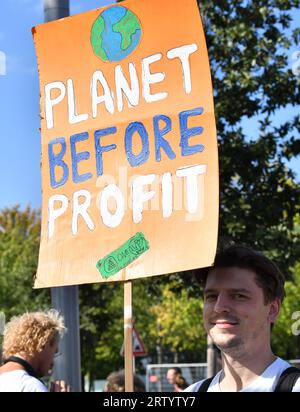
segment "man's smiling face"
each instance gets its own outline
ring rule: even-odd
[[[269,342],[270,336],[270,325],[276,318],[278,311],[278,302],[265,303],[263,291],[257,284],[255,279],[256,275],[253,271],[237,267],[227,267],[223,268],[214,268],[208,274],[204,291],[204,321],[205,327],[208,333],[219,348],[226,353],[231,353],[235,351],[245,351],[250,350],[253,344],[260,346]]]

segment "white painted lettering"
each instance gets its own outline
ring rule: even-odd
[[[73,235],[76,235],[78,230],[78,219],[79,215],[81,216],[87,225],[90,230],[94,230],[95,226],[90,216],[87,211],[91,203],[91,194],[89,191],[85,190],[80,190],[73,193],[73,204],[72,227],[72,231]],[[84,197],[84,200],[80,205],[79,200],[81,198]]]
[[[175,172],[178,177],[186,177],[186,182],[187,204],[187,208],[188,212],[192,214],[197,212],[199,200],[198,195],[198,180],[197,176],[206,173],[207,165],[198,165],[194,166],[179,169]]]
[[[53,107],[59,103],[64,99],[66,92],[66,88],[63,82],[58,81],[56,82],[49,83],[45,85],[45,107],[46,125],[47,129],[50,129],[54,127],[53,112]],[[54,89],[58,89],[60,92],[57,97],[52,99],[51,96],[51,91]]]
[[[143,203],[153,198],[155,191],[144,192],[143,189],[144,186],[153,183],[155,178],[155,174],[148,174],[150,175],[139,176],[135,178],[132,184],[132,197],[133,215],[133,219],[134,223],[139,223],[142,219]]]
[[[125,206],[124,197],[119,187],[114,184],[110,184],[105,187],[101,195],[100,200],[100,213],[104,224],[109,227],[112,228],[118,227],[124,217],[125,211]],[[110,198],[114,199],[116,203],[116,210],[114,214],[110,212],[108,204]]]
[[[193,44],[186,45],[172,49],[171,50],[167,52],[167,57],[170,59],[179,58],[182,66],[184,82],[184,89],[186,94],[192,93],[191,92],[192,88],[191,77],[191,71],[189,59],[189,56],[193,53],[198,49],[197,45],[193,43]]]
[[[129,67],[130,81],[131,85],[130,87],[127,80],[125,77],[121,66],[117,65],[115,69],[115,80],[116,88],[117,104],[118,110],[120,113],[123,109],[123,93],[126,98],[129,107],[133,107],[139,105],[139,83],[136,69],[134,63],[129,63]]]
[[[155,62],[161,60],[162,56],[162,53],[158,53],[142,59],[142,69],[143,91],[143,95],[147,103],[148,102],[152,102],[162,100],[168,96],[168,92],[163,92],[152,94],[151,93],[150,85],[158,83],[163,81],[165,77],[165,73],[159,72],[155,73],[151,73],[150,69],[150,65]]]
[[[164,173],[162,176],[162,204],[163,216],[164,218],[168,218],[171,216],[173,207],[173,193],[172,178],[171,173],[167,172],[169,173]]]
[[[64,214],[67,209],[68,205],[68,200],[67,196],[57,194],[59,195],[53,195],[49,198],[48,203],[48,237],[50,240],[54,233],[54,223],[56,219]],[[60,201],[61,205],[59,208],[55,208],[55,203]]]
[[[68,78],[67,83],[68,104],[68,109],[69,123],[71,124],[75,124],[84,121],[88,119],[88,115],[87,113],[83,114],[77,114],[75,97],[73,80]]]
[[[108,84],[102,72],[103,71],[98,70],[93,73],[91,84],[92,111],[92,118],[96,118],[98,114],[98,104],[104,103],[107,111],[111,114],[115,113],[114,112],[114,105],[113,96]],[[100,83],[103,89],[104,95],[98,95],[98,83]]]

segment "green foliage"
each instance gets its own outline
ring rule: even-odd
[[[6,208],[0,211],[0,310],[4,312],[7,320],[14,315],[27,311],[36,310],[49,306],[50,300],[48,291],[41,291],[32,289],[37,266],[40,231],[40,212],[27,207],[24,211],[20,211],[19,206],[11,208]]]
[[[295,30],[291,33],[290,28],[293,7],[299,7],[299,0],[250,0],[246,1],[238,0],[225,1],[221,0],[212,1],[199,1],[200,8],[204,21],[214,87],[220,162],[220,187],[221,193],[220,216],[220,237],[247,244],[264,251],[274,258],[285,272],[296,262],[300,253],[299,233],[294,230],[295,216],[300,210],[299,194],[300,190],[293,173],[287,166],[286,161],[300,154],[299,134],[300,126],[300,116],[284,116],[280,124],[277,115],[280,110],[300,105],[299,80],[291,71],[290,51],[299,39]],[[249,132],[241,127],[244,119],[253,119],[252,123],[258,127],[258,132]]]
[[[105,284],[100,284],[80,286],[81,337],[83,353],[82,352],[84,373],[90,375],[91,380],[95,378],[106,378],[109,373],[124,367],[124,358],[119,354],[123,343],[124,320],[123,316],[124,298],[123,283],[107,283]],[[156,327],[155,318],[151,312],[151,307],[155,301],[155,297],[150,295],[145,286],[148,280],[136,280],[133,285],[133,310],[135,319],[135,323],[141,337],[147,348],[149,353],[154,352],[156,341]],[[138,359],[136,368],[140,367]]]
[[[280,314],[273,331],[272,342],[275,353],[286,359],[300,359],[300,335],[293,334],[293,325],[296,320],[292,318],[293,313],[300,311],[300,305],[299,301],[300,293],[300,262],[295,266],[294,273],[294,281],[288,281],[285,286],[286,292],[286,297],[283,303]]]
[[[162,348],[169,348],[171,352],[178,355],[181,353],[193,352],[198,360],[202,358],[205,350],[206,340],[206,333],[203,326],[203,318],[202,314],[203,306],[203,300],[193,297],[189,297],[187,290],[182,289],[178,292],[173,288],[177,286],[174,280],[163,288],[161,303],[157,305],[152,306],[151,311],[155,314],[158,327],[156,331],[153,331],[159,340]]]
[[[113,284],[107,283],[105,284],[83,285],[79,287],[80,305],[80,316],[81,338],[82,358],[83,374],[89,376],[89,380],[92,381],[97,378],[106,378],[109,373],[113,370],[119,369],[122,364],[123,360],[120,355],[120,350],[123,340],[123,316],[122,289],[120,284]]]

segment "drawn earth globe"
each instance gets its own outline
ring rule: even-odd
[[[140,42],[141,34],[142,33],[140,23],[136,15],[124,6],[113,6],[103,11],[94,22],[91,32],[91,44],[96,55],[104,61],[108,62],[119,61],[124,59],[134,51]]]

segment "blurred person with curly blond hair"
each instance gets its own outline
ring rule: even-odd
[[[54,358],[58,351],[59,338],[65,332],[65,328],[63,319],[55,309],[43,312],[37,312],[27,313],[12,318],[5,327],[3,341],[3,359],[4,363],[0,368],[0,392],[48,392],[47,387],[38,379],[49,374],[54,366]],[[51,382],[51,387],[50,391],[59,392],[70,390],[64,381]]]

